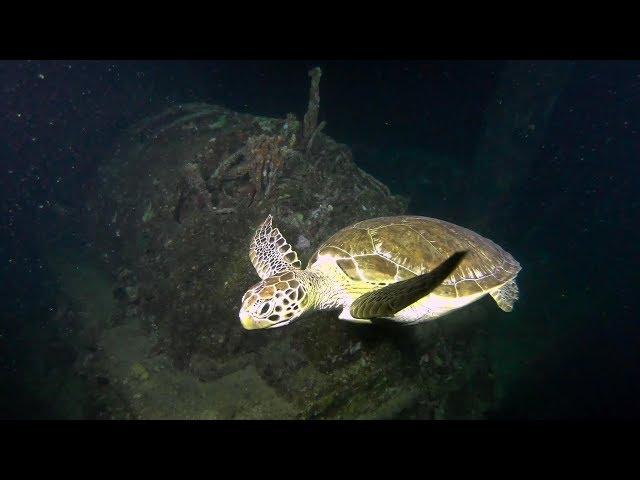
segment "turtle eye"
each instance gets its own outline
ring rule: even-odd
[[[262,307],[260,311],[259,310],[259,315],[265,315],[269,310],[270,305],[269,303],[265,303]]]

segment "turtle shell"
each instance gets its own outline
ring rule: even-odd
[[[463,297],[493,290],[514,278],[521,268],[518,262],[507,252],[490,240],[470,230],[442,220],[417,216],[395,216],[365,220],[338,231],[323,243],[311,258],[308,268],[312,269],[320,256],[331,258],[351,280],[378,285],[385,285],[431,271],[456,251],[468,250],[469,252],[452,275],[445,280],[433,293],[448,297]]]

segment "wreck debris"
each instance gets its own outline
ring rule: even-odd
[[[204,180],[197,164],[190,162],[184,165],[183,169],[183,173],[185,181],[191,192],[197,194],[202,195],[205,199],[209,199],[210,195],[206,188]],[[208,204],[210,202],[204,202]]]
[[[305,113],[303,121],[303,145],[307,145],[316,131],[320,98],[319,93],[319,84],[322,73],[320,67],[315,67],[307,73],[311,78],[311,83],[309,100],[307,112]]]
[[[292,150],[298,148],[298,144],[300,139],[302,138],[301,134],[298,135],[300,127],[300,123],[297,119],[296,115],[292,113],[287,113],[284,125],[283,126],[284,135],[289,137],[287,143],[288,148]]]
[[[136,125],[131,130],[134,135],[144,135],[152,138],[157,137],[163,133],[179,126],[183,127],[187,124],[195,120],[219,113],[220,107],[208,105],[204,103],[195,102],[171,107],[160,114],[140,122]]]
[[[222,188],[225,181],[239,179],[245,177],[248,183],[237,188],[235,193],[241,194],[238,196],[250,196],[252,202],[254,197],[264,198],[268,197],[272,189],[282,172],[286,160],[298,153],[290,148],[285,137],[281,135],[266,135],[262,134],[249,137],[244,146],[223,160],[211,176],[208,182],[210,188],[218,189],[224,196],[228,197]]]
[[[326,123],[325,121],[322,121],[318,126],[313,132],[307,143],[306,148],[306,152],[304,153],[308,156],[309,156],[311,152],[311,148],[315,139],[317,134],[325,127]]]
[[[380,181],[374,177],[358,167],[356,167],[358,174],[373,187],[380,192],[386,197],[391,197],[392,195],[388,187]]]
[[[284,150],[284,138],[281,136],[274,136],[261,135],[250,137],[247,142],[245,155],[248,159],[250,163],[250,174],[252,182],[256,188],[258,194],[264,193],[264,197],[268,196],[270,191],[281,171],[285,161]]]
[[[253,135],[243,138],[243,145],[220,161],[206,182],[206,185],[213,194],[219,196],[218,207],[238,206],[248,198],[248,207],[257,198],[261,200],[269,196],[282,172],[287,161],[300,162],[303,156],[310,158],[312,147],[317,141],[318,135],[326,125],[324,121],[317,125],[319,105],[319,83],[321,75],[321,69],[317,67],[308,72],[311,79],[310,95],[308,109],[304,117],[302,138],[299,142],[298,134],[300,125],[294,114],[288,113],[280,131],[277,126],[278,121],[274,119],[255,117],[252,123],[258,126],[263,133]]]
[[[208,185],[212,188],[219,187],[225,177],[225,174],[233,164],[240,160],[245,150],[244,146],[235,152],[224,159],[219,165],[213,173],[209,179]]]
[[[213,207],[211,211],[211,213],[216,214],[228,214],[235,213],[237,209],[233,208],[221,208]]]
[[[197,164],[190,162],[185,164],[182,170],[182,178],[178,185],[180,191],[178,201],[174,211],[174,218],[179,224],[181,221],[181,214],[187,200],[191,198],[198,210],[205,210],[214,213],[214,209],[211,203],[211,195],[207,189],[206,185],[199,168]]]

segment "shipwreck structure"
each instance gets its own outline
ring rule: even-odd
[[[315,248],[332,233],[361,219],[406,213],[407,202],[357,166],[349,148],[324,134],[325,122],[319,122],[321,69],[312,69],[309,105],[301,122],[293,113],[280,118],[268,118],[235,112],[219,106],[200,103],[177,105],[130,127],[114,147],[113,154],[100,170],[101,183],[90,203],[95,240],[115,278],[114,292],[119,310],[94,333],[95,353],[81,365],[84,373],[109,383],[96,394],[102,417],[127,418],[480,418],[493,396],[493,382],[486,354],[486,335],[482,327],[483,307],[474,305],[442,322],[433,322],[413,328],[374,328],[341,322],[331,313],[318,313],[279,330],[245,331],[236,317],[244,291],[258,280],[248,257],[248,246],[255,229],[269,213],[306,263]]]

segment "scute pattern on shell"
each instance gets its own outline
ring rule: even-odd
[[[316,261],[319,255],[332,255],[343,272],[353,280],[379,284],[388,284],[430,271],[457,251],[466,250],[470,252],[451,275],[433,292],[439,295],[451,297],[463,297],[492,289],[514,278],[521,268],[518,262],[507,252],[490,240],[470,230],[445,221],[427,217],[409,216],[376,218],[363,221],[341,230],[325,241],[311,259],[310,266]]]
[[[277,228],[272,228],[272,217],[270,214],[265,221],[257,230],[253,238],[250,248],[250,259],[260,278],[265,279],[276,274],[289,269],[301,269],[301,263],[298,258],[297,254],[287,242]]]

